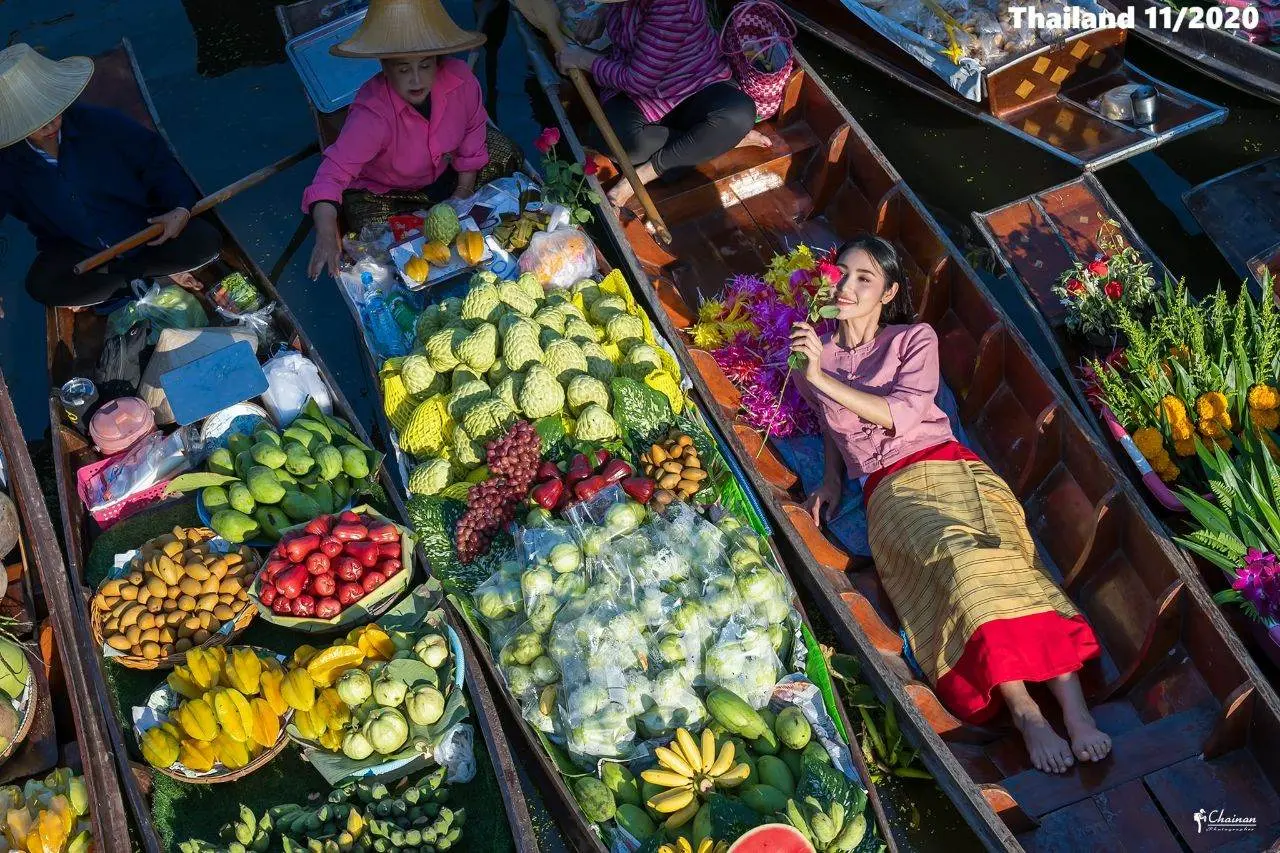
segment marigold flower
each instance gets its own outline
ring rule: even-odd
[[[1200,419],[1197,426],[1199,432],[1203,437],[1213,439],[1223,435],[1223,428],[1217,419]]]
[[[1180,474],[1180,469],[1175,465],[1171,464],[1168,466],[1155,469],[1162,482],[1167,483],[1171,483],[1177,480]]]
[[[1180,457],[1188,457],[1196,455],[1196,442],[1194,438],[1175,441],[1174,446],[1176,455]]]
[[[1217,417],[1217,421],[1224,431],[1230,431],[1233,427],[1233,421],[1229,413],[1224,412]]]
[[[1196,409],[1198,417],[1202,420],[1218,418],[1226,413],[1228,404],[1226,396],[1222,392],[1216,391],[1210,391],[1202,394],[1196,399]]]
[[[1132,437],[1141,454],[1148,460],[1154,460],[1159,453],[1163,452],[1163,437],[1157,429],[1150,427],[1143,427],[1133,433]]]
[[[1218,447],[1224,450],[1230,450],[1233,445],[1231,437],[1229,434],[1224,434],[1217,437],[1214,440]]]
[[[1162,416],[1171,424],[1176,424],[1180,422],[1184,422],[1188,420],[1186,407],[1182,400],[1173,395],[1165,395],[1161,399],[1159,404]]]
[[[1185,419],[1175,424],[1171,425],[1171,434],[1175,443],[1181,441],[1187,441],[1193,439],[1195,432],[1191,423]]]
[[[1251,409],[1264,410],[1271,410],[1280,407],[1280,391],[1268,384],[1258,384],[1250,387],[1247,398],[1248,405]]]
[[[1250,408],[1250,416],[1256,429],[1274,430],[1280,427],[1280,412],[1275,409],[1262,409]]]

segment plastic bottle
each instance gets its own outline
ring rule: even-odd
[[[404,356],[408,354],[408,344],[405,333],[397,322],[392,309],[383,293],[374,286],[372,274],[366,271],[361,274],[361,281],[365,288],[363,301],[360,309],[364,327],[373,351],[385,358]]]

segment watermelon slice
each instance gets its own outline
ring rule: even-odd
[[[815,853],[815,849],[802,833],[790,825],[778,823],[772,823],[759,826],[745,833],[730,846],[728,853]]]

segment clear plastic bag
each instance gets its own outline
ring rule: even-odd
[[[270,387],[261,395],[263,403],[276,423],[282,428],[286,427],[300,414],[308,399],[314,399],[321,410],[326,414],[332,414],[332,402],[329,390],[314,363],[299,351],[288,350],[269,360],[262,366]]]
[[[746,626],[731,618],[720,633],[715,643],[705,656],[705,678],[708,688],[720,687],[733,692],[757,710],[764,707],[771,697],[774,686],[782,674],[782,662],[775,649],[767,630],[762,627]]]
[[[208,327],[209,319],[197,297],[176,285],[161,286],[154,283],[144,291],[145,284],[136,280],[132,285],[139,298],[111,313],[108,318],[108,333],[112,335],[121,334],[139,322],[149,321],[151,325],[149,341],[152,345],[158,340],[160,332],[166,328],[190,329]]]
[[[154,486],[162,481],[191,468],[199,456],[199,428],[193,426],[180,429],[168,436],[156,431],[139,440],[131,449],[96,473],[86,484],[84,496],[86,505],[91,512],[100,512]]]
[[[258,352],[269,352],[282,342],[273,325],[272,317],[277,303],[271,302],[256,310],[239,313],[217,305],[214,310],[227,326],[241,326],[254,333],[259,343]]]
[[[592,241],[583,231],[575,227],[569,227],[535,233],[520,258],[518,266],[520,273],[533,273],[546,289],[566,289],[581,279],[593,277],[597,270],[596,257]]]

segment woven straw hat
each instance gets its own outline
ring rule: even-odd
[[[0,51],[0,147],[5,147],[24,139],[65,111],[85,89],[94,69],[92,60],[80,55],[57,61],[46,58],[23,42]]]
[[[485,34],[461,29],[452,19],[439,0],[371,0],[362,24],[352,37],[330,48],[332,55],[353,58],[383,58],[411,55],[442,55],[460,52],[480,46],[486,39]]]

